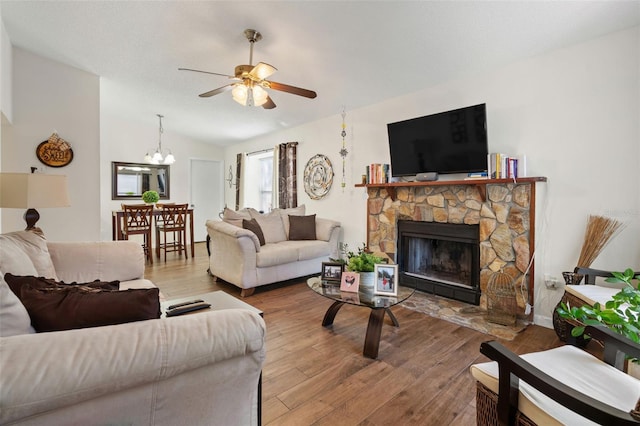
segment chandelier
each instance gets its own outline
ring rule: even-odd
[[[144,158],[144,162],[152,164],[158,164],[162,163],[167,164],[172,164],[175,162],[175,158],[169,149],[168,154],[163,158],[162,141],[161,139],[163,131],[162,122],[163,115],[157,114],[159,118],[159,135],[158,144],[157,148],[155,152],[152,156],[147,152]]]

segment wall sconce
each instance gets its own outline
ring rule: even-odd
[[[237,184],[234,182],[234,178],[231,164],[229,167],[228,176],[225,180],[227,183],[228,181],[229,187],[230,189]]]

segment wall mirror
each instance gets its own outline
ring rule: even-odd
[[[135,199],[140,199],[144,191],[153,190],[157,191],[161,199],[169,199],[170,191],[170,166],[164,164],[160,165],[139,163],[112,162],[112,200]]]

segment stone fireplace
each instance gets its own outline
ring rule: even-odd
[[[535,201],[535,181],[541,181],[545,178],[524,178],[525,182],[514,183],[507,180],[481,183],[465,181],[422,183],[407,182],[382,185],[367,185],[368,203],[367,209],[368,221],[367,243],[369,250],[387,257],[392,261],[399,264],[407,260],[407,249],[403,248],[404,253],[398,253],[399,224],[415,222],[455,225],[470,225],[475,227],[477,234],[474,244],[478,262],[469,273],[468,281],[455,284],[459,288],[468,290],[465,301],[486,307],[486,291],[489,278],[494,272],[502,271],[510,275],[516,284],[517,304],[522,309],[527,302],[533,306],[533,267],[528,271],[525,284],[522,277],[528,268],[534,245]],[[448,297],[442,286],[423,285],[423,290]],[[454,256],[474,256],[457,253],[454,248]],[[467,259],[458,269],[467,268]],[[415,275],[425,275],[421,272],[408,271]]]

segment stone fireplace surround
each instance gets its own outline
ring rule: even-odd
[[[535,225],[535,182],[547,180],[543,178],[524,178],[515,183],[510,180],[495,180],[483,182],[459,181],[430,183],[397,183],[382,185],[366,185],[368,193],[367,214],[368,218],[367,245],[369,249],[396,262],[397,221],[402,220],[479,225],[481,307],[486,309],[486,291],[489,278],[493,273],[501,270],[512,277],[516,286],[518,313],[522,315],[527,302],[533,307],[533,264],[527,276],[527,284],[523,284],[523,275],[527,269],[534,246]]]

